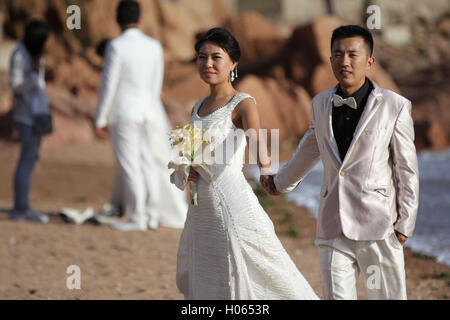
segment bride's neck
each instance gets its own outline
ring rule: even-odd
[[[235,90],[231,84],[227,82],[226,82],[219,84],[210,86],[210,97],[213,98],[218,98],[225,97],[231,95],[235,93]]]

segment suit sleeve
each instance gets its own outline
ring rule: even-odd
[[[112,106],[114,97],[117,87],[120,75],[121,65],[120,58],[115,47],[109,44],[106,54],[102,74],[102,82],[100,92],[99,100],[97,106],[96,118],[95,123],[96,127],[106,127],[108,124],[108,118],[111,111]]]
[[[162,47],[158,44],[158,55],[157,53],[158,58],[156,62],[155,71],[155,85],[150,89],[153,90],[153,96],[157,98],[160,98],[161,93],[163,84],[164,72],[164,62],[163,51]]]
[[[393,135],[391,141],[391,155],[393,159],[395,176],[397,183],[397,188],[398,218],[394,226],[395,230],[409,237],[412,235],[415,225],[418,207],[419,187],[419,181],[418,164],[414,140],[414,132],[413,121],[411,115],[411,102],[407,101],[403,106],[396,121]]]
[[[309,128],[299,143],[291,159],[281,167],[274,178],[274,182],[276,187],[279,192],[286,193],[292,191],[303,179],[319,160],[320,154],[315,133],[315,117],[313,108],[311,108],[312,118]]]

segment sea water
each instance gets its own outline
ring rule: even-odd
[[[418,154],[420,190],[419,193],[419,208],[414,233],[404,245],[412,250],[435,258],[440,262],[450,266],[450,149],[439,152],[435,152],[425,151]],[[317,218],[323,173],[323,167],[320,161],[309,173],[298,187],[291,192],[285,195],[287,200],[301,206],[307,207],[313,216]],[[250,178],[256,178],[259,173],[256,167],[246,167],[246,175]]]

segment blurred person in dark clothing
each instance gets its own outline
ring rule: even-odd
[[[42,57],[42,52],[50,31],[49,27],[45,22],[38,20],[33,20],[27,24],[23,40],[19,42],[11,57],[10,64],[10,84],[15,98],[14,115],[14,124],[20,136],[21,150],[14,177],[14,208],[10,215],[11,220],[24,220],[42,223],[48,223],[48,216],[35,211],[31,208],[29,197],[32,173],[39,153],[41,134],[35,130],[36,125],[35,115],[49,114],[49,105],[46,90],[44,70],[44,61]]]

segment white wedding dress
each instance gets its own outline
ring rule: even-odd
[[[200,175],[197,181],[198,193],[198,206],[189,205],[185,226],[181,236],[178,252],[177,269],[177,286],[187,299],[318,299],[316,294],[294,264],[278,239],[272,222],[259,203],[257,198],[242,173],[246,143],[245,137],[239,140],[231,158],[226,164],[216,164],[213,180],[209,182]],[[198,110],[204,98],[199,100],[195,105],[190,123],[200,122],[205,129],[220,129],[220,134],[215,136],[214,149],[223,148],[227,136],[237,129],[231,119],[231,114],[236,105],[243,99],[252,97],[244,93],[238,93],[228,104],[204,117],[198,116]]]

